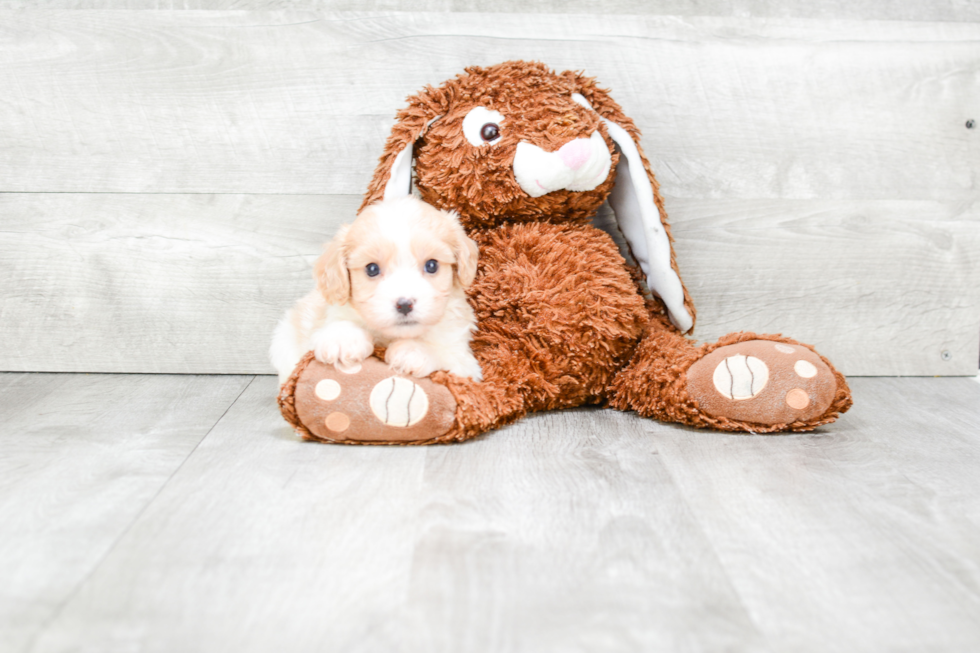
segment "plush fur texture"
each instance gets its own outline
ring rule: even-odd
[[[756,432],[804,431],[832,421],[852,403],[844,378],[824,358],[823,387],[837,387],[830,408],[814,418],[767,425],[705,412],[688,391],[689,371],[698,375],[699,388],[710,387],[711,379],[693,365],[718,347],[768,340],[774,343],[800,344],[781,336],[734,333],[714,343],[698,347],[677,329],[664,301],[648,292],[643,273],[623,259],[612,239],[589,222],[618,185],[617,170],[626,155],[609,135],[615,125],[623,129],[635,145],[652,192],[652,215],[658,216],[669,243],[669,268],[680,277],[659,186],[640,145],[640,132],[606,91],[578,72],[554,73],[541,63],[514,61],[487,68],[469,68],[456,78],[412,96],[399,115],[364,199],[365,206],[405,189],[394,187],[393,165],[414,154],[416,188],[423,199],[434,206],[459,212],[461,223],[480,247],[480,265],[468,295],[479,325],[471,346],[485,374],[482,383],[444,372],[433,373],[431,380],[447,387],[456,403],[456,420],[449,430],[416,443],[461,441],[518,419],[528,412],[585,405],[606,405],[667,421],[731,431]],[[583,190],[559,189],[534,197],[523,189],[535,181],[524,165],[519,182],[514,170],[519,145],[550,166],[560,159],[575,168],[586,153],[598,133],[608,149],[609,174]],[[501,115],[489,131],[464,130],[464,120]],[[771,384],[767,391],[779,397],[794,391],[792,378],[785,387]],[[693,322],[694,304],[684,287],[683,305]],[[592,171],[608,164],[592,161]],[[482,144],[474,134],[490,135]],[[580,188],[581,178],[568,187]],[[748,403],[737,406],[742,415]]]
[[[610,146],[613,166],[606,180],[592,191],[555,191],[538,198],[528,197],[514,177],[512,167],[518,143],[522,140],[552,152],[573,138],[587,137],[597,130],[608,143],[610,139],[601,118],[607,118],[625,129],[639,143],[640,132],[605,89],[599,88],[594,79],[575,72],[553,73],[545,64],[512,60],[487,69],[475,67],[436,88],[430,86],[408,99],[409,105],[397,114],[397,120],[363,202],[363,207],[382,198],[396,156],[407,147],[414,147],[416,159],[416,183],[422,198],[433,206],[457,211],[465,229],[490,228],[509,222],[547,222],[588,224],[613,188],[619,154]],[[461,127],[466,114],[476,106],[486,106],[507,116],[500,141],[491,146],[475,147],[467,142]],[[665,230],[670,234],[659,186],[641,149],[642,162],[653,187],[656,206]],[[589,111],[575,102],[571,95],[576,93],[583,95],[596,111]],[[695,318],[694,306],[685,287],[685,308]],[[679,274],[676,257],[671,247],[671,267]]]

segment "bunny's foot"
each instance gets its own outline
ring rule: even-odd
[[[280,390],[279,403],[283,416],[304,439],[349,444],[423,444],[442,441],[454,425],[457,403],[447,388],[426,378],[417,378],[393,373],[388,365],[371,356],[350,368],[341,368],[319,362],[310,352],[302,359]]]
[[[823,358],[806,346],[787,339],[763,339],[744,340],[712,349],[691,365],[686,374],[686,391],[704,416],[719,422],[715,427],[762,432],[777,431],[804,431],[832,421],[851,404],[845,381]]]
[[[610,405],[623,410],[634,410],[642,416],[704,428],[755,433],[806,431],[834,421],[852,405],[850,393],[845,379],[828,361],[806,345],[781,336],[746,333],[731,333],[715,343],[697,347],[669,328],[657,328],[655,323],[639,346],[631,363],[614,381]]]

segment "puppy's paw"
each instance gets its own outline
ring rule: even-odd
[[[438,362],[423,344],[415,340],[398,340],[389,345],[386,352],[385,359],[393,371],[397,373],[422,377],[428,376],[438,368]]]
[[[482,369],[479,363],[468,349],[466,354],[458,357],[448,368],[448,371],[458,376],[471,378],[474,381],[482,381]]]
[[[315,358],[321,362],[342,367],[350,367],[362,361],[372,354],[374,350],[373,339],[365,330],[352,322],[343,321],[329,324],[314,332],[310,339]]]

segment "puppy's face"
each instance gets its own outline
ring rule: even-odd
[[[340,304],[349,301],[372,329],[389,338],[416,338],[442,319],[454,287],[464,288],[472,283],[476,270],[477,249],[475,243],[467,237],[454,214],[436,209],[411,196],[371,205],[361,212],[356,221],[339,232],[315,267],[318,286],[329,303]]]

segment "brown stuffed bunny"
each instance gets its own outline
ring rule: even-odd
[[[699,348],[682,335],[693,331],[695,307],[680,278],[659,187],[640,146],[640,131],[596,81],[575,72],[553,73],[544,64],[514,61],[487,68],[474,67],[437,87],[426,87],[400,112],[362,206],[411,193],[413,157],[417,190],[430,205],[455,211],[480,249],[479,273],[467,292],[479,322],[472,348],[484,371],[482,383],[436,371],[428,380],[393,375],[385,364],[371,358],[355,373],[345,374],[306,355],[280,391],[282,414],[305,438],[344,443],[422,444],[465,440],[536,411],[584,405],[604,405],[667,421],[731,431],[757,432],[806,431],[833,421],[852,404],[845,378],[809,346],[780,336],[735,333]],[[638,267],[628,264],[612,238],[589,222],[607,201]]]

